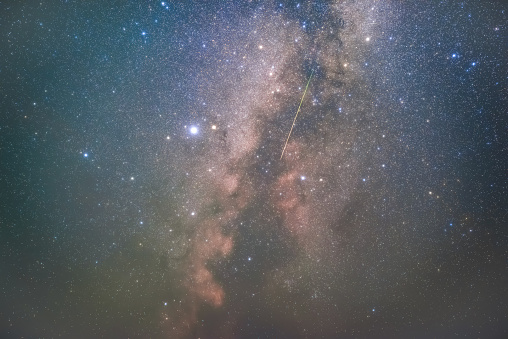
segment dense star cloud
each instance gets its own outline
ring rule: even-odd
[[[506,4],[488,1],[442,1],[431,4],[365,0],[305,2],[231,1],[196,2],[84,3],[70,1],[1,5],[0,58],[0,199],[1,272],[0,329],[1,337],[153,337],[159,338],[327,337],[506,337],[508,330],[508,252],[506,163],[507,155]]]

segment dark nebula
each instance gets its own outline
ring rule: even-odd
[[[252,1],[49,1],[0,3],[0,337],[5,338],[437,338],[508,338],[508,283],[507,4],[500,1]],[[280,156],[310,75],[310,83],[282,160]]]

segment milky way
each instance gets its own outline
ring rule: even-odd
[[[0,50],[2,83],[0,130],[1,264],[0,334],[4,337],[159,337],[163,338],[324,337],[505,337],[508,329],[506,170],[506,4],[482,1],[444,1],[430,5],[382,1],[290,2],[147,2],[123,5],[42,2],[34,5],[3,6]],[[299,115],[281,158],[297,110]]]

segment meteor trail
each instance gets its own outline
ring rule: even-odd
[[[286,141],[286,142],[281,155],[280,160],[282,159],[284,152],[286,148],[291,134],[301,107],[303,101],[310,82],[313,75],[314,70],[313,69],[307,83],[303,94],[297,111],[293,121],[293,123],[287,138]]]

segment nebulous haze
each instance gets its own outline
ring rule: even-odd
[[[28,337],[287,338],[506,337],[508,329],[507,235],[506,5],[496,1],[443,1],[430,4],[394,1],[229,1],[98,3],[48,1],[2,5],[0,33],[0,229],[0,336],[8,338]],[[301,107],[282,159],[282,152],[301,100]]]

